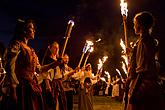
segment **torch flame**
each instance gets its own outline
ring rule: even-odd
[[[100,42],[101,40],[101,38],[99,38],[99,39],[94,42]]]
[[[100,58],[99,60],[99,64],[97,64],[98,66],[98,70],[100,70],[103,64],[102,60]]]
[[[104,56],[103,59],[103,63],[107,60],[108,56]]]
[[[100,79],[105,82],[106,82],[105,78],[103,77],[100,78]]]
[[[128,66],[128,59],[126,55],[122,55],[121,57],[123,58],[127,66]]]
[[[68,24],[72,24],[70,25],[74,26],[74,21],[73,20],[69,20]]]
[[[85,54],[91,47],[92,45],[93,47],[93,42],[91,41],[86,40],[86,42],[84,46],[83,51]]]
[[[108,56],[105,56],[101,59],[103,60],[99,59],[98,70],[102,68],[104,62],[107,60]]]
[[[121,14],[127,16],[128,11],[127,6],[127,2],[124,0],[120,0],[121,12]]]
[[[86,40],[86,43],[90,46],[94,45],[93,44],[93,42],[91,41]]]
[[[126,52],[126,47],[122,39],[120,40],[120,44],[124,52],[125,54]]]
[[[121,73],[117,68],[116,70],[120,76],[121,77],[122,77]]]
[[[90,53],[93,52],[94,48],[92,46],[89,50]]]
[[[91,41],[86,40],[87,45],[86,50],[86,51],[93,48],[90,46],[93,46],[93,42]],[[92,50],[91,49],[91,51],[92,51]],[[85,53],[86,53],[86,52],[85,51]]]
[[[123,51],[122,51],[124,55],[120,56],[125,60],[125,62],[128,67],[128,57],[126,55],[126,47],[123,41],[122,40],[121,38],[120,42],[121,48],[122,46]]]
[[[122,62],[122,68],[126,75],[127,75],[127,71],[126,66],[124,62]]]
[[[105,71],[105,73],[108,77],[109,79],[110,77],[110,76],[109,72]]]
[[[93,78],[95,76],[93,72],[92,75]]]

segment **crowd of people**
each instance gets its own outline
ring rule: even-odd
[[[3,66],[6,72],[4,81],[0,86],[1,87],[0,92],[1,97],[0,102],[0,109],[3,110],[73,110],[73,99],[75,88],[78,95],[78,110],[93,110],[93,100],[94,86],[100,80],[100,76],[93,76],[92,65],[89,63],[83,66],[82,68],[78,67],[74,69],[68,65],[69,61],[69,55],[65,54],[62,56],[59,55],[59,51],[60,51],[58,42],[54,41],[48,45],[47,49],[43,53],[42,57],[30,46],[28,45],[28,41],[35,38],[36,26],[34,20],[18,20],[15,28],[15,32],[13,37],[9,43],[8,46],[1,56],[3,62]],[[129,54],[131,58],[128,70],[128,77],[124,80],[117,74],[115,75],[114,80],[106,82],[107,87],[106,94],[108,94],[107,91],[110,86],[112,87],[112,98],[116,98],[122,101],[123,97],[124,99],[125,106],[124,110],[165,110],[165,103],[162,89],[158,82],[158,67],[155,61],[155,56],[157,49],[154,38],[151,34],[154,22],[154,19],[151,13],[147,12],[142,12],[135,15],[134,20],[134,26],[135,34],[139,36],[137,41],[133,49],[130,49]],[[77,87],[75,85],[77,80],[79,82]]]

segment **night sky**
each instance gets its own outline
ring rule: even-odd
[[[123,36],[123,31],[122,18],[120,10],[120,0],[0,0],[0,41],[7,45],[13,34],[14,27],[15,25],[16,19],[21,18],[25,19],[27,18],[31,18],[35,20],[37,24],[36,38],[30,42],[33,47],[37,51],[43,47],[47,46],[48,42],[55,40],[62,46],[63,44],[65,31],[67,26],[67,22],[71,19],[74,19],[75,25],[72,30],[71,37],[70,37],[67,45],[66,52],[70,55],[71,59],[72,65],[76,66],[77,65],[81,55],[83,46],[84,46],[85,40],[90,39],[94,41],[101,37],[102,41],[97,44],[96,45],[94,53],[91,54],[89,61],[93,61],[95,67],[99,57],[107,54],[109,55],[113,55],[115,38],[119,38]],[[128,0],[128,16],[127,20],[128,36],[129,41],[131,41],[133,36],[134,36],[133,31],[133,24],[132,19],[135,14],[141,11],[150,11],[155,16],[156,20],[156,24],[153,31],[153,35],[160,40],[160,61],[162,65],[165,65],[165,51],[164,53],[165,46],[164,44],[165,40],[164,36],[165,34],[164,27],[165,23],[164,18],[165,20],[165,13],[163,12],[165,8],[163,0]]]

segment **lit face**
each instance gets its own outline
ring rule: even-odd
[[[59,45],[57,43],[53,43],[50,49],[51,53],[54,55],[58,55],[59,49]]]
[[[35,28],[33,23],[29,23],[26,28],[25,30],[25,34],[28,39],[34,39],[35,33]]]
[[[141,31],[139,30],[141,30],[139,25],[137,21],[136,20],[135,18],[134,21],[134,28],[135,34],[139,35]]]
[[[64,55],[63,58],[63,60],[64,64],[68,64],[69,62],[69,56],[68,55]]]

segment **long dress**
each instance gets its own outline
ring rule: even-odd
[[[84,88],[80,88],[79,98],[78,109],[79,110],[94,110],[93,107],[93,84],[97,83],[95,82],[97,81],[92,78],[92,74],[91,71],[87,71],[89,72],[84,72],[84,76],[82,77],[85,79],[82,79],[81,84],[83,84]]]
[[[36,55],[34,50],[28,46],[28,45],[21,41],[16,41],[11,43],[8,49],[8,53],[7,56],[8,61],[6,65],[6,69],[9,79],[10,85],[16,85],[16,91],[17,99],[17,103],[15,103],[15,106],[11,105],[8,103],[5,109],[5,106],[4,109],[6,110],[10,109],[12,110],[16,109],[17,110],[43,110],[43,103],[42,99],[41,90],[40,86],[38,85],[37,78],[35,75],[36,70],[39,70],[40,66],[39,64],[37,55]],[[15,108],[12,108],[13,107]]]
[[[121,80],[119,78],[117,79],[111,84],[113,84],[112,87],[113,85],[112,90],[112,98],[114,98],[117,97],[115,98],[119,97],[120,90],[119,85],[119,83],[117,83]]]

